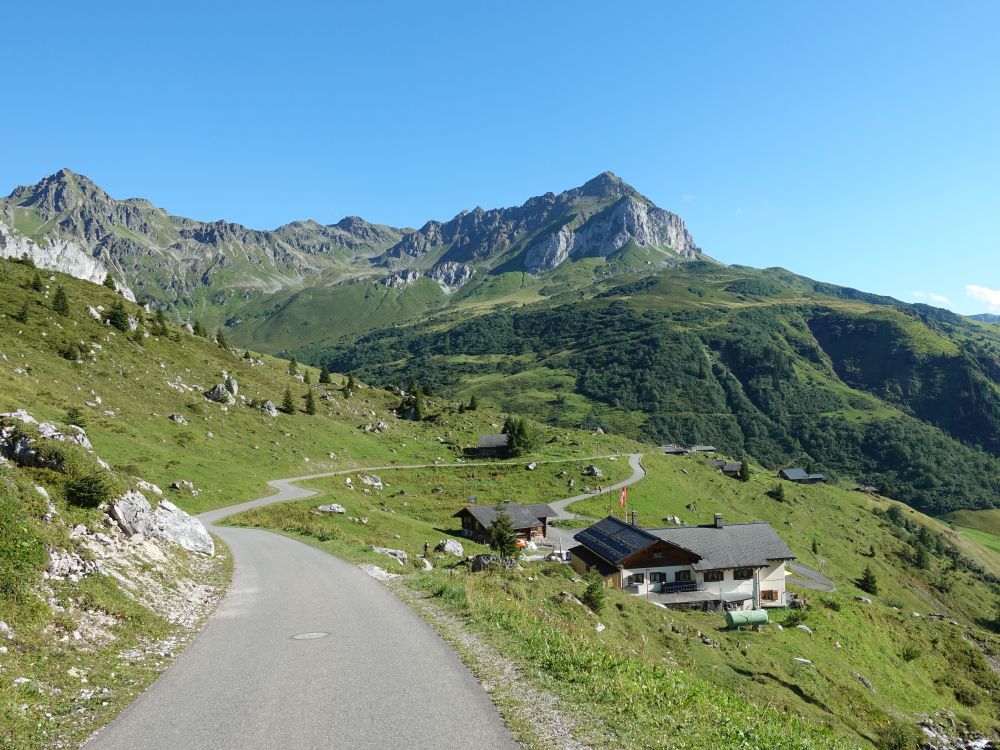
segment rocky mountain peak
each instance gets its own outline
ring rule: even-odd
[[[605,171],[590,180],[578,189],[581,194],[603,198],[619,198],[626,195],[639,195],[637,191],[620,178],[610,171]]]
[[[102,189],[89,179],[66,168],[62,168],[53,174],[46,177],[34,185],[17,187],[9,196],[9,200],[43,213],[51,215],[69,210],[85,202],[94,201],[109,201],[110,197]]]

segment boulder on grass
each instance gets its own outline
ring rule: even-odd
[[[458,541],[451,539],[440,541],[435,547],[435,551],[456,556],[460,558],[464,556],[464,548]]]

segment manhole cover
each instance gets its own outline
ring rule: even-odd
[[[303,633],[292,636],[293,640],[308,640],[321,638],[325,637],[330,634],[326,632],[306,632],[308,633]]]

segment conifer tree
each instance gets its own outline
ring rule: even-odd
[[[244,360],[251,360],[252,358],[250,353],[249,350],[245,350],[243,357]]]
[[[298,365],[295,357],[291,357],[288,364],[288,375],[293,376],[298,375]]]
[[[858,587],[867,593],[874,595],[878,594],[878,585],[876,576],[869,566],[866,566],[861,578],[858,583]]]
[[[228,350],[228,343],[224,333],[221,328],[216,330],[216,342],[219,347],[223,349]]]
[[[307,385],[311,385],[312,380],[310,372],[307,368],[303,373],[303,382]]]
[[[58,314],[65,317],[70,314],[70,309],[68,299],[64,289],[62,285],[59,285],[53,297],[52,305],[52,309]]]
[[[311,388],[307,390],[305,397],[305,412],[310,415],[315,415],[317,411],[315,397]]]
[[[121,300],[116,300],[109,309],[107,316],[109,323],[115,328],[120,331],[125,332],[129,330],[129,317]]]
[[[193,325],[193,331],[194,335],[199,336],[205,338],[207,337],[207,333],[201,321],[196,320]]]
[[[324,365],[321,369],[318,382],[322,385],[331,384],[330,372],[328,368]]]
[[[425,410],[425,406],[422,392],[418,388],[414,394],[413,408],[414,418],[415,421],[423,421],[426,415]]]
[[[928,568],[929,564],[929,557],[926,549],[924,545],[918,543],[915,550],[914,563],[917,568],[924,569]]]
[[[749,462],[745,456],[741,458],[741,465],[738,477],[739,477],[740,481],[749,482],[751,478],[751,468]]]
[[[467,407],[469,411],[477,411],[479,404],[477,397],[474,393],[470,398],[469,403]]]
[[[20,323],[24,324],[28,322],[29,316],[29,309],[27,301],[25,301],[19,311],[12,316],[14,320]]]
[[[40,275],[39,272],[36,271],[30,283],[31,289],[37,292],[41,292],[44,291],[44,284]]]
[[[502,558],[511,558],[517,553],[517,537],[512,525],[510,517],[503,503],[499,503],[495,506],[496,518],[490,528],[489,537],[489,546]]]
[[[154,334],[160,336],[166,336],[168,332],[167,322],[165,314],[162,309],[157,309],[154,318]]]
[[[113,291],[117,291],[117,284],[109,272],[106,276],[103,282],[103,286]]]
[[[286,388],[282,401],[282,409],[285,413],[292,414],[295,410],[295,403],[290,388]]]
[[[604,604],[605,594],[605,588],[603,579],[596,573],[591,573],[588,577],[588,584],[581,598],[582,603],[592,610],[596,614],[600,614]]]

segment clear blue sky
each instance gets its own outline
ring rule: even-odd
[[[263,229],[310,217],[329,224],[348,214],[397,225],[418,225],[429,218],[449,218],[464,208],[519,204],[532,195],[569,188],[609,168],[662,206],[682,214],[702,248],[722,261],[760,266],[779,265],[816,278],[911,300],[939,295],[957,312],[986,312],[1000,277],[1000,2],[860,2],[470,2],[215,3],[10,3],[3,13],[5,74],[0,82],[0,193],[66,166],[86,174],[116,197],[144,196],[174,213],[206,220],[223,218]]]

